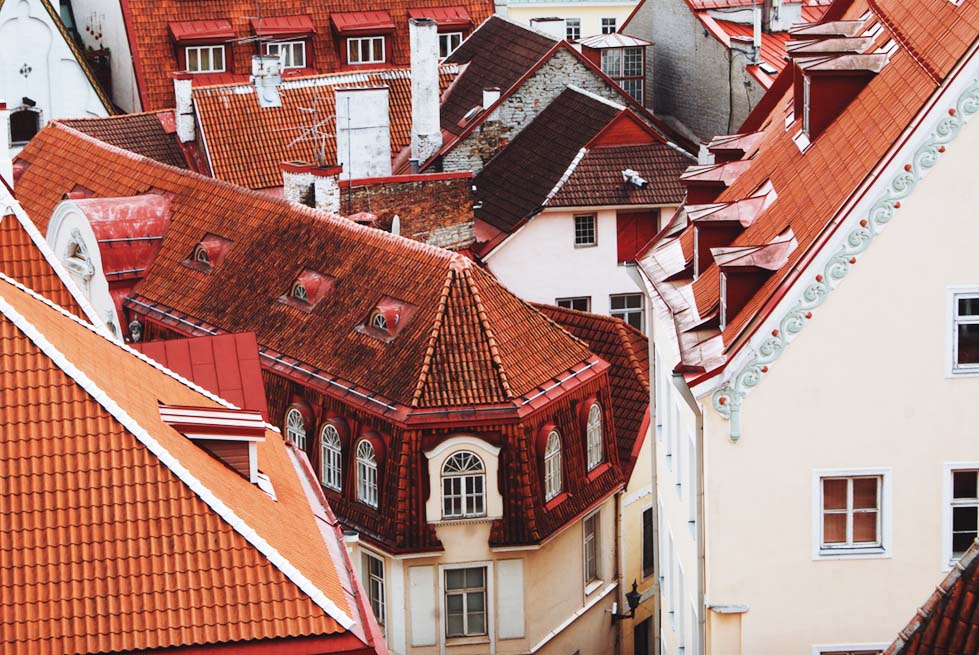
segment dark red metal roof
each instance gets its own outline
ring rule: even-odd
[[[408,18],[429,18],[435,20],[439,28],[446,29],[450,28],[467,29],[472,26],[473,21],[466,8],[462,6],[455,6],[451,7],[440,7],[408,9]]]
[[[293,16],[284,16],[253,18],[250,21],[255,34],[261,36],[283,37],[290,36],[301,36],[314,33],[315,29],[312,19],[309,15],[295,15]]]
[[[268,420],[268,411],[262,379],[256,338],[253,332],[241,333],[137,343],[132,344],[135,349],[187,379],[243,409],[261,412]]]
[[[331,13],[331,22],[338,33],[345,35],[377,34],[394,31],[395,25],[388,11],[358,11],[356,12]]]
[[[217,20],[173,21],[169,23],[169,31],[176,42],[182,44],[193,44],[216,43],[234,39],[235,35],[231,22],[225,19]]]

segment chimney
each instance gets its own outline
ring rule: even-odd
[[[549,36],[558,41],[565,40],[567,35],[566,26],[566,19],[555,17],[542,17],[540,18],[532,18],[530,21],[530,27]]]
[[[280,72],[281,64],[280,58],[275,55],[257,55],[252,57],[252,68],[251,81],[256,89],[256,93],[260,107],[266,108],[271,107],[281,107],[282,105],[278,90],[282,80]]]
[[[283,195],[287,200],[332,213],[340,213],[340,193],[339,178],[343,167],[339,165],[327,166],[318,166],[314,164],[305,162],[284,162],[279,165],[283,175]]]
[[[491,106],[501,97],[501,91],[499,87],[493,87],[491,88],[483,88],[483,94],[482,107],[485,109]]]
[[[192,93],[192,74],[184,72],[173,73],[175,102],[175,115],[178,139],[183,143],[191,142],[196,140],[196,132]]]
[[[10,131],[10,113],[5,101],[0,100],[0,176],[12,189],[14,185],[13,166],[10,151],[11,144]]]
[[[437,27],[434,20],[425,18],[409,19],[412,108],[411,158],[418,160],[422,164],[438,152],[442,145],[442,137],[440,123],[440,103],[438,57],[439,53]]]
[[[337,160],[346,172],[347,179],[358,179],[391,176],[391,156],[388,87],[340,88],[335,91],[336,109]]]
[[[756,5],[752,8],[753,18],[753,44],[752,63],[760,63],[760,52],[762,44],[762,39],[763,19],[762,21],[763,8]]]
[[[494,11],[496,15],[502,18],[509,18],[508,7],[508,0],[494,0]]]

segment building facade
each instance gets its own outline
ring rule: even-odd
[[[617,32],[638,4],[635,0],[624,1],[617,0],[507,0],[507,13],[510,18],[525,25],[531,25],[532,19],[556,17],[563,19],[566,24],[566,39],[572,42],[584,37]]]

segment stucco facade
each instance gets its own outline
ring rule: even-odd
[[[79,33],[86,47],[96,50],[105,49],[109,50],[112,79],[112,101],[127,113],[138,112],[142,109],[137,86],[128,35],[122,12],[122,3],[102,0],[70,0],[79,28]]]
[[[508,0],[508,17],[528,26],[531,19],[545,17],[555,17],[565,19],[578,19],[580,23],[580,37],[602,34],[603,19],[614,19],[616,29],[620,28],[636,6],[637,0],[624,1],[620,0],[596,0],[586,1],[566,0],[536,1]]]

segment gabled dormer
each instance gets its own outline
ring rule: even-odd
[[[712,250],[731,245],[748,228],[754,223],[771,201],[769,193],[734,202],[703,205],[691,205],[686,207],[687,215],[693,226],[694,240],[694,278],[699,277],[714,261]]]
[[[188,257],[181,263],[186,267],[206,273],[210,273],[220,266],[233,244],[232,241],[208,232],[194,247]]]
[[[715,262],[720,270],[720,329],[724,330],[771,276],[776,271],[786,264],[790,255],[799,246],[791,227],[786,229],[767,244],[717,248],[711,251]]]
[[[754,155],[763,136],[764,132],[754,132],[754,133],[717,136],[707,145],[707,149],[714,157],[714,164],[721,164],[744,159],[749,159]]]
[[[680,176],[680,180],[687,189],[687,204],[708,204],[714,202],[720,194],[732,184],[742,172],[750,166],[750,160],[740,160],[726,163],[703,165],[692,165]]]
[[[287,293],[279,297],[278,301],[309,313],[332,289],[336,281],[334,277],[325,275],[311,269],[303,269],[293,280]]]
[[[260,412],[219,407],[193,407],[160,405],[159,410],[161,420],[179,432],[224,464],[252,483],[259,484],[257,444],[265,440],[265,422]]]

